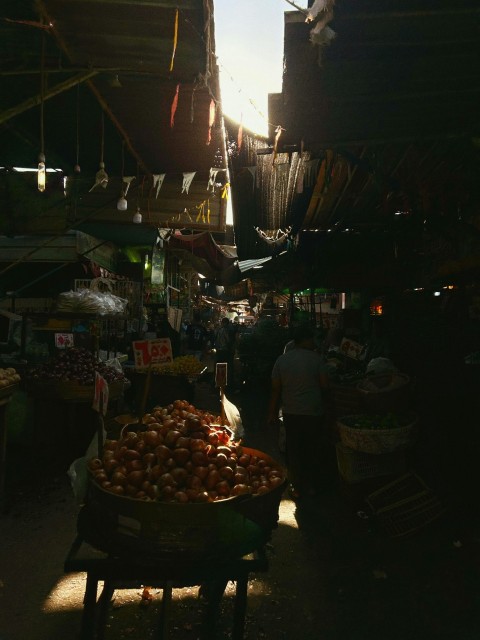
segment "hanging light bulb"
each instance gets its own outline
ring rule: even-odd
[[[40,88],[40,138],[41,150],[38,159],[37,184],[39,192],[44,192],[46,187],[46,167],[45,162],[46,160],[44,152],[44,106],[45,84],[45,35],[43,34],[42,38],[41,61]]]
[[[126,195],[124,191],[122,190],[119,198],[117,202],[117,210],[122,211],[126,211],[128,207],[128,203],[126,198],[125,195]]]
[[[96,185],[99,185],[106,189],[108,182],[109,178],[108,175],[105,170],[105,165],[103,161],[101,161],[99,165],[99,170],[96,174],[95,181]]]
[[[140,209],[138,206],[135,215],[134,213],[133,219],[133,223],[137,224],[141,224],[142,222],[142,214],[140,213]]]
[[[45,161],[46,159],[44,154],[40,152],[38,159],[39,160],[38,164],[37,183],[38,189],[40,192],[44,192],[46,187],[46,168]]]

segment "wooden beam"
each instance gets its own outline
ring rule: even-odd
[[[44,101],[64,92],[96,75],[96,71],[89,70],[81,73],[45,91],[43,98]],[[40,94],[28,99],[22,103],[0,113],[0,124],[2,124],[14,117],[32,108],[40,105],[42,101],[42,96]]]
[[[155,8],[176,10],[174,9],[185,10],[198,10],[200,3],[196,0],[126,0],[77,0],[78,4],[85,5],[89,4],[106,5],[111,4],[121,6],[130,6],[134,8],[141,6]],[[70,5],[75,3],[70,0]]]

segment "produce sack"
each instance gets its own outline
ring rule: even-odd
[[[84,456],[74,460],[67,471],[75,498],[78,504],[83,504],[86,498],[88,485],[88,481],[87,462],[93,458],[97,457],[99,453],[98,433],[96,432],[92,438]],[[103,434],[102,441],[105,441],[107,434],[105,429],[103,427]]]
[[[238,408],[231,402],[227,398],[224,394],[223,402],[224,412],[230,428],[233,434],[233,440],[239,440],[244,437],[244,430],[242,420]]]

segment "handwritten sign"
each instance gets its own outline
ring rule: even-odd
[[[70,348],[74,346],[74,338],[73,333],[55,333],[55,346],[59,349],[63,349]]]
[[[353,340],[347,338],[343,338],[340,344],[339,351],[344,355],[349,357],[353,359],[359,360],[363,359],[364,355],[364,346]]]
[[[136,370],[141,370],[147,368],[151,365],[158,364],[165,364],[173,361],[171,342],[169,338],[157,338],[150,340],[134,341],[133,346],[135,366]]]

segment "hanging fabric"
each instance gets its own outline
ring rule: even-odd
[[[177,109],[179,97],[179,94],[180,84],[177,84],[171,107],[171,111],[170,126],[172,129],[174,126],[175,114]]]
[[[154,190],[156,187],[156,199],[158,198],[159,192],[163,184],[164,179],[166,174],[154,174],[153,177],[153,186]]]
[[[223,199],[228,199],[229,195],[229,187],[230,185],[228,181],[223,187],[221,195],[222,200]]]
[[[282,129],[280,125],[278,125],[275,130],[274,149],[273,148],[272,161],[272,165],[273,163],[274,165],[277,154],[278,143],[282,132]]]
[[[240,118],[240,122],[237,139],[237,149],[239,153],[241,149],[243,141],[243,113],[242,111]]]
[[[310,187],[314,186],[318,172],[318,168],[320,161],[319,159],[312,159],[314,160],[309,160],[305,162],[304,175],[304,187]]]
[[[183,178],[182,189],[181,193],[189,193],[189,189],[192,182],[196,173],[197,172],[192,172],[188,173],[183,173]]]
[[[169,71],[172,72],[174,67],[174,60],[177,46],[178,38],[178,27],[179,11],[180,10],[176,9],[174,25],[174,33],[173,46],[171,59]]]
[[[253,182],[252,183],[252,190],[254,193],[256,184],[256,178],[257,168],[256,166],[252,166],[250,167],[246,167],[247,171],[248,170],[252,177]]]
[[[213,126],[215,122],[216,110],[216,106],[215,102],[212,98],[210,102],[209,113],[208,132],[206,145],[209,145],[211,141],[211,131]]]

